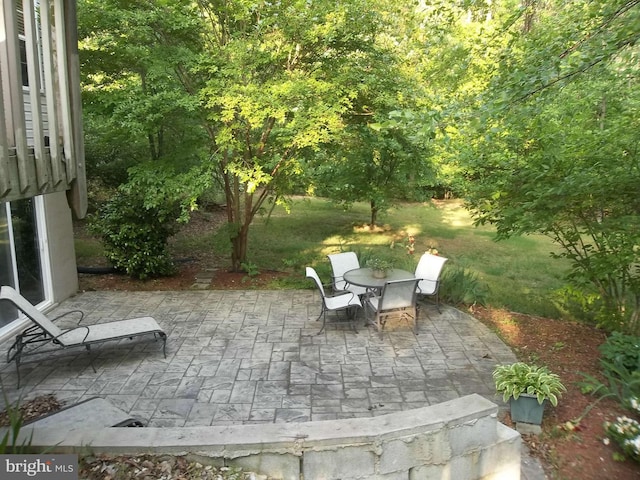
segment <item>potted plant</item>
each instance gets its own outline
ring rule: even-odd
[[[521,362],[497,366],[493,372],[493,376],[497,392],[503,394],[503,400],[510,403],[512,421],[541,425],[545,402],[557,407],[559,397],[566,389],[558,375],[550,372],[547,367],[542,367]]]
[[[372,276],[376,278],[386,278],[387,272],[393,268],[393,266],[390,261],[378,257],[374,257],[369,259],[366,263],[367,267],[372,269]]]

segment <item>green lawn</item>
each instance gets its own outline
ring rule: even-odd
[[[550,251],[558,251],[548,238],[541,236],[527,236],[496,242],[493,227],[474,227],[470,216],[459,201],[450,201],[433,204],[406,204],[392,209],[379,217],[380,229],[373,231],[363,227],[369,219],[369,209],[366,203],[357,203],[348,211],[322,199],[296,199],[289,215],[282,209],[276,209],[270,217],[257,219],[251,231],[249,261],[262,269],[290,269],[303,275],[305,265],[315,266],[324,282],[329,280],[330,270],[326,254],[349,250],[357,251],[361,260],[372,254],[391,259],[397,267],[413,270],[421,254],[430,247],[438,249],[439,254],[450,258],[444,269],[462,267],[475,274],[488,289],[488,304],[519,312],[551,317],[560,317],[559,312],[553,301],[553,292],[564,285],[563,277],[568,270],[568,262],[551,258]],[[410,234],[415,236],[416,253],[410,256],[404,246]]]
[[[314,266],[325,283],[329,282],[331,271],[326,254],[349,250],[357,252],[363,265],[372,254],[391,260],[396,267],[413,271],[422,253],[429,248],[436,248],[440,255],[450,258],[445,267],[445,273],[464,268],[469,274],[477,276],[478,281],[487,291],[487,304],[518,312],[559,319],[561,313],[554,301],[554,292],[564,286],[563,278],[568,270],[568,262],[551,258],[550,252],[558,249],[544,236],[529,236],[496,242],[493,227],[473,227],[472,220],[460,201],[450,201],[422,204],[403,204],[381,215],[379,219],[380,228],[372,231],[366,227],[370,214],[367,203],[358,203],[346,210],[323,199],[311,198],[297,198],[289,214],[282,208],[276,208],[269,217],[258,217],[250,229],[248,263],[258,270],[284,270],[295,274],[271,286],[275,288],[310,288],[312,284],[304,277],[304,266]],[[214,234],[177,236],[172,243],[173,254],[178,257],[210,249],[223,259],[229,258],[224,228]],[[91,238],[76,238],[76,250],[79,264],[88,263],[102,251],[100,242]],[[415,255],[409,255],[405,247],[409,234],[415,237]]]

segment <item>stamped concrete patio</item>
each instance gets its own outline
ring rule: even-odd
[[[320,311],[320,299],[316,290],[276,291],[203,290],[172,292],[85,292],[67,300],[47,314],[52,317],[71,310],[84,310],[86,324],[151,315],[168,333],[167,358],[162,357],[162,343],[142,339],[101,346],[92,351],[97,374],[91,369],[86,351],[80,350],[64,356],[57,354],[21,367],[22,383],[18,391],[14,364],[2,366],[0,374],[9,399],[28,399],[51,392],[69,405],[98,395],[152,427],[170,427],[295,422],[375,416],[401,410],[417,408],[476,393],[498,403],[490,374],[497,364],[515,361],[515,356],[497,336],[472,317],[456,309],[442,305],[440,314],[433,305],[422,305],[416,336],[408,323],[389,323],[381,340],[374,328],[360,325],[357,334],[345,323],[331,322],[319,336],[320,322],[315,321]],[[523,477],[527,479],[545,478],[539,466],[523,452]]]

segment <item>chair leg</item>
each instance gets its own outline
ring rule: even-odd
[[[358,307],[352,307],[354,311],[353,312],[353,317],[351,322],[351,326],[355,333],[357,334],[358,332],[356,324],[357,320],[357,316],[359,309]],[[350,315],[349,311],[348,314],[349,315]]]
[[[386,318],[384,319],[381,317],[383,316],[378,313],[376,313],[376,324],[378,331],[380,340],[384,339],[383,338],[383,332],[384,326],[386,322]]]
[[[418,306],[416,305],[413,310],[413,329],[414,335],[418,335],[418,328],[417,324],[418,320],[418,315],[419,309],[418,311]]]
[[[18,354],[16,354],[15,359],[16,364],[17,380],[17,388],[19,389],[20,387],[21,379],[19,367],[20,363],[20,355]]]
[[[320,316],[324,317],[323,318],[322,326],[321,328],[316,335],[320,335],[324,330],[326,325],[326,309],[323,308],[323,309]],[[317,318],[316,321],[319,320],[320,317]]]
[[[22,335],[17,335],[16,342],[12,345],[7,353],[7,364],[11,361],[15,361],[16,366],[17,378],[17,388],[20,388],[21,379],[19,367],[20,365],[21,354],[23,347],[22,339]],[[10,353],[13,348],[15,348],[15,352],[11,358]]]
[[[89,356],[90,362],[90,364],[95,374],[96,373],[97,373],[96,369],[93,363],[93,358],[91,354],[91,350],[90,345],[85,345],[86,348]]]
[[[159,333],[160,336],[163,341],[163,351],[164,357],[166,360],[166,349],[167,335],[164,333]]]

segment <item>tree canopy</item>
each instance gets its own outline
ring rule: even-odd
[[[577,286],[595,288],[600,302],[589,307],[598,311],[601,321],[619,328],[622,322],[632,331],[638,331],[640,308],[640,213],[637,189],[640,180],[638,111],[640,97],[637,41],[640,37],[640,5],[636,2],[575,2],[570,5],[560,2],[541,7],[531,4],[508,20],[503,31],[511,36],[497,57],[495,74],[491,79],[477,122],[470,127],[478,134],[467,152],[468,198],[479,222],[495,223],[500,237],[537,232],[547,234],[563,247],[563,255],[573,260],[572,279]]]
[[[371,204],[371,224],[393,200],[426,200],[435,194],[464,196],[478,223],[494,223],[499,237],[541,232],[553,238],[573,262],[572,280],[602,319],[637,331],[640,327],[640,215],[637,194],[638,174],[640,0],[586,1],[499,1],[286,0],[276,3],[250,0],[161,0],[152,1],[84,0],[80,3],[80,28],[90,157],[106,176],[110,166],[148,161],[181,172],[194,168],[211,176],[225,194],[232,267],[237,270],[247,261],[249,230],[254,217],[275,203],[286,204],[288,194],[315,191],[347,206],[359,200]],[[185,175],[201,187],[207,184],[196,175]]]

